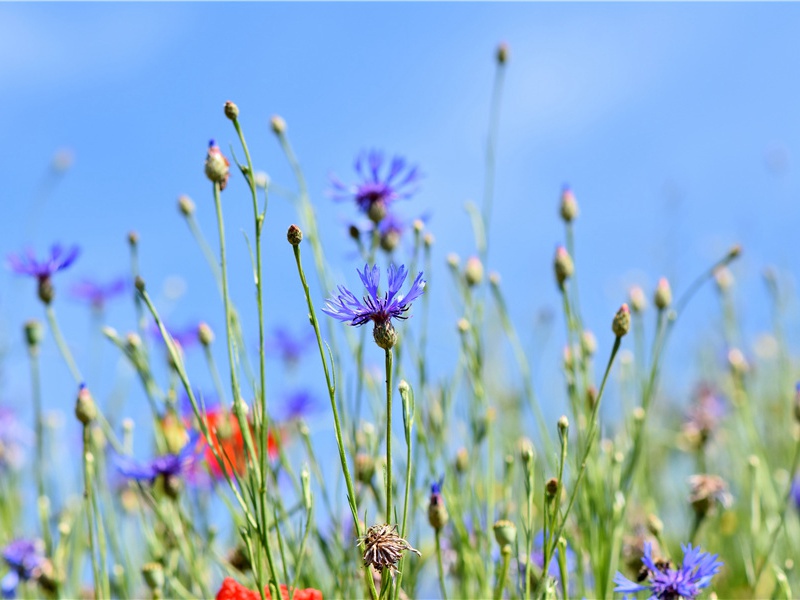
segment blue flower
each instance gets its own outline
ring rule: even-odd
[[[357,271],[369,295],[363,297],[363,302],[357,299],[354,294],[342,286],[338,287],[339,295],[328,299],[322,311],[330,316],[354,326],[359,326],[373,320],[374,326],[373,335],[377,344],[387,350],[393,346],[396,341],[397,336],[391,323],[391,318],[400,319],[408,318],[405,314],[410,308],[411,303],[423,293],[426,281],[422,279],[422,272],[419,272],[407,294],[403,295],[398,293],[408,274],[405,266],[396,267],[393,263],[388,269],[388,290],[382,297],[378,293],[380,274],[377,264],[370,269],[366,264],[363,272]]]
[[[390,204],[399,199],[406,199],[412,196],[417,190],[421,174],[416,166],[409,166],[404,158],[397,156],[392,158],[385,175],[381,174],[385,160],[384,154],[377,150],[360,153],[355,162],[354,167],[360,178],[360,182],[348,186],[335,177],[331,176],[333,188],[329,193],[336,201],[354,199],[359,209],[366,214],[374,222],[380,222],[385,216]]]
[[[204,444],[199,443],[200,435],[197,431],[192,431],[188,440],[179,453],[175,454],[168,454],[157,457],[147,462],[142,463],[128,456],[115,456],[115,464],[119,472],[128,479],[153,481],[159,476],[166,478],[175,477],[190,474],[200,454],[204,448]]]
[[[119,295],[127,289],[128,285],[126,279],[122,278],[118,278],[108,283],[104,284],[88,279],[85,279],[71,287],[70,293],[75,299],[87,301],[94,308],[101,309],[109,299]]]
[[[14,598],[16,594],[16,589],[19,583],[35,579],[40,574],[45,558],[42,551],[41,543],[33,540],[23,539],[18,539],[9,543],[3,550],[3,558],[11,570],[0,580],[0,589],[4,598]]]
[[[701,590],[709,585],[713,576],[718,572],[723,563],[717,560],[718,555],[714,555],[701,551],[699,547],[694,547],[690,544],[682,547],[684,554],[683,563],[677,570],[652,559],[652,545],[646,542],[642,562],[648,573],[647,579],[642,583],[636,583],[629,580],[618,571],[614,579],[616,586],[614,591],[622,593],[626,595],[635,594],[641,591],[649,591],[651,599],[667,599],[682,598],[693,600],[700,594]]]
[[[297,364],[305,351],[308,349],[315,339],[314,331],[310,331],[304,336],[296,336],[284,327],[279,326],[274,328],[272,337],[265,342],[265,351],[270,354],[278,354],[284,362],[292,366]]]
[[[544,552],[543,548],[544,542],[544,536],[543,532],[539,532],[534,539],[534,549],[531,555],[532,563],[536,565],[540,570],[544,568]],[[548,575],[560,583],[561,574],[558,561],[559,559],[560,549],[556,545],[548,567]],[[568,573],[572,573],[576,567],[576,557],[574,551],[567,545],[565,549],[566,569]]]
[[[67,268],[73,263],[78,256],[80,251],[79,246],[73,246],[67,250],[63,248],[60,244],[55,244],[51,247],[49,257],[42,261],[38,261],[31,249],[26,249],[24,253],[18,254],[10,254],[7,259],[9,267],[17,274],[28,275],[38,278],[40,280],[47,279],[57,272]]]

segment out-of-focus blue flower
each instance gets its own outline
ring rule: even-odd
[[[18,274],[33,276],[40,280],[48,279],[57,272],[67,268],[75,261],[80,252],[79,246],[73,246],[67,250],[59,244],[55,244],[51,247],[49,256],[39,262],[31,249],[26,249],[23,253],[15,254],[10,254],[7,258],[8,265],[12,271]]]
[[[0,582],[0,589],[4,598],[14,598],[19,583],[35,579],[40,573],[41,568],[45,560],[41,543],[35,540],[23,539],[18,539],[9,543],[3,550],[3,559],[11,569]]]
[[[197,325],[189,326],[179,329],[173,329],[165,325],[165,328],[175,342],[183,349],[193,346],[199,342]],[[157,324],[153,322],[150,327],[150,332],[154,339],[163,342],[163,338],[160,330]]]
[[[24,447],[30,443],[31,432],[21,424],[15,414],[11,409],[0,406],[0,474],[7,470],[17,470],[21,465],[24,454]]]
[[[795,476],[793,482],[791,490],[791,494],[798,510],[800,510],[800,471]]]
[[[278,355],[283,361],[289,365],[293,365],[297,364],[305,351],[308,349],[315,338],[314,332],[309,330],[305,336],[297,336],[292,333],[285,327],[279,326],[274,328],[272,336],[265,341],[265,351],[269,354]]]
[[[120,277],[107,283],[101,283],[87,278],[73,285],[70,290],[70,293],[73,298],[87,302],[95,309],[101,309],[105,305],[107,301],[125,292],[128,287],[128,281],[124,278]]]
[[[675,598],[694,599],[700,594],[701,590],[709,585],[713,576],[718,572],[723,563],[717,560],[718,555],[711,555],[690,544],[682,547],[684,553],[683,564],[677,569],[653,561],[652,554],[652,545],[646,542],[642,562],[648,573],[647,579],[641,583],[632,582],[618,572],[614,578],[616,586],[614,591],[626,594],[635,594],[641,591],[649,591],[652,598],[660,600],[670,600]]]
[[[333,188],[330,193],[334,200],[354,200],[360,210],[369,216],[371,220],[377,223],[383,219],[391,203],[397,200],[411,197],[417,190],[421,175],[417,166],[410,166],[403,157],[394,156],[388,164],[388,169],[383,168],[387,160],[383,153],[377,150],[361,152],[356,159],[354,167],[360,179],[357,183],[348,186],[332,175],[331,180]]]
[[[538,566],[540,570],[544,568],[544,554],[543,547],[544,537],[541,531],[534,537],[534,549],[531,555],[531,559],[532,563]],[[561,575],[559,561],[560,550],[557,545],[548,566],[548,575],[553,578],[560,583]],[[575,570],[576,564],[576,557],[574,551],[567,545],[565,550],[566,566],[567,572],[571,573]]]
[[[328,299],[322,311],[332,317],[355,326],[360,326],[371,320],[377,325],[388,325],[392,318],[405,319],[411,303],[423,293],[426,281],[422,279],[422,271],[418,274],[407,294],[403,295],[398,293],[408,274],[405,266],[396,267],[393,263],[388,270],[388,290],[382,297],[378,293],[380,274],[379,267],[365,265],[364,271],[357,271],[368,293],[362,301],[357,299],[354,294],[342,286],[338,287],[339,295]]]
[[[309,390],[302,389],[291,391],[286,393],[283,398],[282,405],[279,415],[281,420],[288,421],[302,417],[315,409],[317,405],[314,396]]]
[[[115,458],[115,464],[119,472],[128,479],[154,481],[158,476],[169,477],[179,477],[191,474],[199,455],[204,449],[204,444],[199,442],[201,435],[196,431],[191,431],[189,439],[178,454],[168,454],[158,457],[146,462],[140,462],[130,457],[118,455]]]

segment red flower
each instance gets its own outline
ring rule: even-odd
[[[221,587],[216,596],[216,600],[260,600],[261,596],[258,592],[245,587],[232,578],[228,577],[223,582]],[[298,589],[293,592],[292,600],[324,600],[321,591],[311,588],[305,589]],[[289,600],[287,585],[283,584],[280,587],[282,600]],[[267,600],[271,600],[271,596],[267,588],[265,590],[265,596]]]
[[[205,459],[214,478],[222,478],[223,473],[213,451],[212,446],[221,456],[225,465],[227,474],[231,475],[234,471],[240,475],[245,474],[247,457],[244,437],[237,418],[229,411],[225,411],[217,408],[207,412],[206,423],[209,429],[208,444],[205,449]],[[279,455],[277,443],[271,430],[268,434],[268,441],[267,450],[270,460],[275,460]],[[251,435],[255,435],[251,426]],[[257,446],[257,441],[254,436],[254,441]]]

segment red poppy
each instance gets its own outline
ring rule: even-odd
[[[216,596],[216,600],[260,600],[261,597],[259,593],[244,586],[232,578],[228,577],[223,582],[221,587]],[[322,592],[312,588],[305,589],[295,589],[291,600],[323,600]],[[288,589],[286,585],[282,584],[280,588],[282,600],[289,600]],[[271,600],[271,596],[267,588],[264,593],[267,600]]]
[[[229,411],[224,411],[217,408],[207,412],[206,423],[209,429],[208,444],[205,449],[204,456],[213,477],[221,478],[223,473],[213,451],[212,446],[221,456],[225,464],[227,474],[231,475],[234,471],[240,475],[245,474],[247,458],[244,437],[237,418]],[[268,434],[267,450],[270,460],[275,460],[279,454],[277,442],[271,430]],[[251,426],[251,435],[255,434]],[[253,442],[257,444],[255,437]]]

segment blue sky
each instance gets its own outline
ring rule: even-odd
[[[669,276],[677,293],[735,242],[743,243],[745,255],[733,271],[741,285],[736,294],[751,339],[770,325],[760,273],[765,265],[775,265],[790,288],[799,266],[794,244],[799,214],[796,160],[800,121],[800,6],[793,4],[524,4],[150,3],[144,4],[0,4],[0,132],[6,148],[0,169],[3,182],[0,250],[4,255],[31,243],[40,252],[53,241],[81,244],[84,253],[73,269],[59,276],[57,309],[80,361],[87,366],[98,341],[92,342],[88,312],[67,297],[68,284],[83,276],[107,278],[128,272],[127,231],[140,232],[142,270],[168,317],[177,327],[203,318],[222,334],[221,308],[212,278],[175,207],[179,193],[194,198],[205,234],[217,242],[210,187],[201,170],[207,142],[213,136],[227,153],[235,133],[221,111],[225,99],[236,101],[256,165],[285,187],[294,183],[268,125],[271,114],[283,115],[306,174],[336,278],[354,285],[356,268],[343,224],[354,215],[353,207],[332,203],[325,195],[330,171],[351,180],[353,156],[363,148],[377,147],[406,156],[427,174],[420,194],[400,208],[407,217],[431,211],[430,229],[436,237],[432,338],[444,373],[457,361],[453,297],[443,264],[449,251],[465,257],[474,252],[465,200],[480,200],[495,45],[504,40],[511,48],[500,123],[496,195],[489,269],[500,272],[522,338],[529,341],[538,310],[559,306],[550,262],[563,233],[556,211],[561,185],[571,183],[582,209],[577,226],[577,258],[585,319],[605,348],[611,345],[610,320],[632,282],[651,290],[660,275]],[[305,311],[284,234],[295,217],[287,201],[271,199],[265,236],[268,323],[303,324]],[[28,391],[27,366],[19,332],[23,319],[42,316],[31,282],[0,272],[0,322],[7,352],[1,398],[22,405]],[[246,315],[253,307],[247,252],[240,230],[251,231],[249,198],[237,174],[224,196],[232,269],[232,293]],[[687,313],[669,354],[674,374],[691,375],[699,344],[719,319],[710,285]],[[71,148],[76,162],[47,198],[45,213],[31,236],[28,227],[32,201],[57,149]],[[48,407],[67,409],[72,401],[71,382],[51,343],[46,349]],[[540,391],[562,395],[556,368],[564,333],[559,320],[549,345],[531,352],[547,356],[536,383]],[[123,332],[134,326],[130,303],[117,302],[106,321]],[[273,390],[299,385],[299,376],[283,382],[275,365]],[[185,293],[170,297],[165,282],[183,280]],[[790,304],[790,323],[796,331],[796,309]],[[326,293],[316,287],[318,306]],[[689,388],[678,379],[676,393]],[[106,369],[116,363],[106,352]]]

